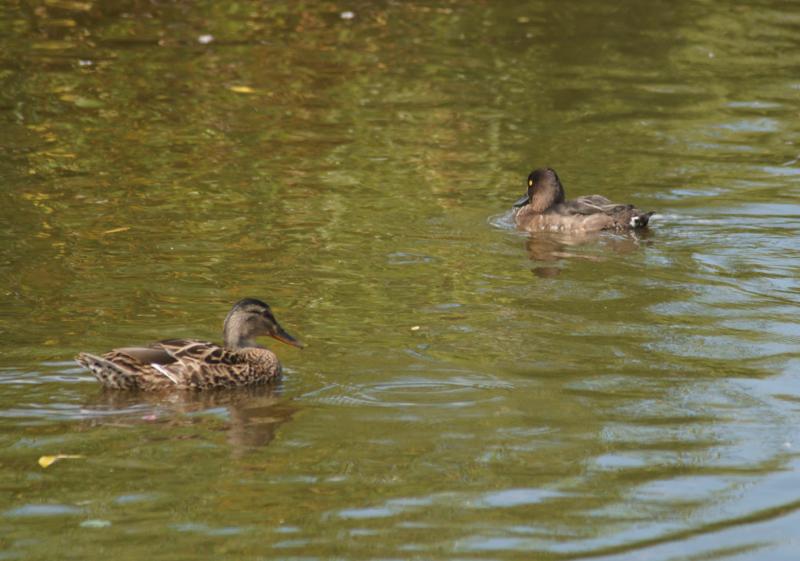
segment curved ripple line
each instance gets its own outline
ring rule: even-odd
[[[300,396],[301,399],[310,399],[334,404],[357,405],[370,405],[382,407],[462,407],[495,400],[498,396],[491,396],[481,399],[434,401],[415,401],[407,398],[402,400],[392,399],[382,399],[381,395],[405,392],[418,395],[435,396],[458,394],[471,390],[501,390],[508,391],[514,388],[513,384],[497,380],[472,380],[458,377],[445,380],[434,380],[419,378],[381,382],[359,385],[334,383]]]
[[[657,537],[643,539],[624,544],[603,547],[587,551],[575,551],[561,554],[551,553],[552,558],[569,560],[601,557],[605,556],[631,552],[662,544],[682,541],[687,539],[728,529],[772,520],[800,510],[800,499],[785,504],[763,509],[740,516],[703,524],[697,527],[673,531]]]

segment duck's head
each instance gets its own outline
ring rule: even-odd
[[[266,335],[299,348],[303,348],[302,344],[282,328],[273,315],[268,304],[257,299],[251,298],[245,298],[236,303],[226,317],[224,324],[224,343],[227,348],[234,348],[251,347],[256,346],[255,338]]]
[[[514,208],[519,208],[529,204],[534,205],[534,209],[541,212],[554,205],[563,202],[565,198],[563,187],[557,174],[552,168],[540,168],[531,172],[528,177],[526,194],[513,204]]]

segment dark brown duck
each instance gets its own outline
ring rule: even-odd
[[[592,195],[566,201],[564,189],[556,172],[550,168],[541,168],[531,172],[528,178],[528,187],[526,195],[514,204],[515,212],[515,223],[519,229],[532,232],[539,231],[585,232],[605,230],[625,231],[646,228],[653,212],[643,212],[632,205],[614,203],[605,197],[598,195]]]
[[[236,303],[226,317],[224,324],[224,345],[220,346],[210,342],[188,339],[165,340],[143,347],[128,347],[115,349],[101,356],[81,352],[76,358],[77,363],[89,370],[104,386],[114,389],[156,391],[167,390],[196,390],[265,384],[276,380],[281,376],[282,367],[276,355],[255,343],[255,337],[266,335],[294,346],[303,346],[280,326],[266,303],[252,298],[245,298]]]

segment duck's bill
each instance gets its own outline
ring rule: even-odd
[[[526,193],[525,195],[513,204],[513,207],[516,208],[522,207],[530,203],[530,196]]]
[[[274,338],[285,343],[299,348],[303,348],[305,346],[303,344],[288,333],[281,327],[277,326],[276,332],[269,334]]]

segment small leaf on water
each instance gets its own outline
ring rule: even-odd
[[[65,10],[87,12],[91,10],[93,5],[92,2],[85,2],[70,0],[45,0],[45,4],[49,6]]]
[[[73,102],[77,107],[84,108],[98,108],[103,106],[103,103],[97,100],[92,99],[88,98],[79,97]]]
[[[252,94],[256,92],[256,90],[248,86],[229,86],[229,90],[234,92],[237,93],[248,94]]]
[[[115,228],[107,230],[102,233],[103,235],[107,235],[111,234],[118,233],[130,230],[130,227],[117,227],[119,228]]]
[[[43,468],[47,468],[54,463],[62,459],[78,459],[84,457],[80,455],[60,454],[49,456],[41,456],[38,461],[39,465]]]
[[[84,97],[72,94],[64,94],[60,96],[61,100],[71,103],[80,108],[98,108],[103,106],[102,102],[97,100]]]

